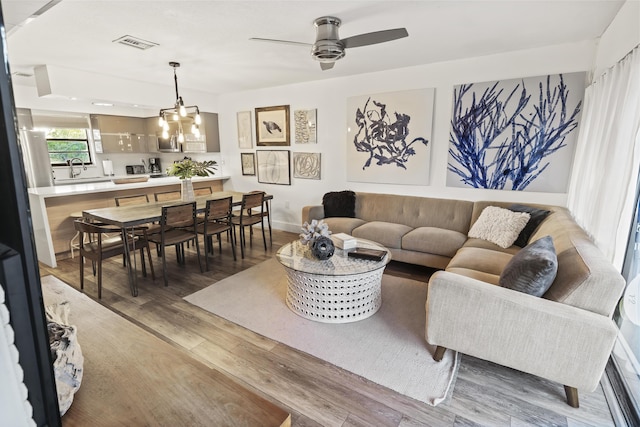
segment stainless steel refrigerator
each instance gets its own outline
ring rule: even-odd
[[[29,188],[38,187],[46,187],[54,185],[53,171],[51,167],[47,145],[45,132],[28,130],[21,130],[19,134],[19,144],[21,148],[27,183]]]

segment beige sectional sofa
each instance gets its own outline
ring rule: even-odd
[[[611,318],[625,285],[624,279],[592,242],[585,231],[575,222],[566,208],[556,206],[528,205],[552,211],[530,237],[529,243],[548,235],[552,237],[557,257],[557,273],[550,287],[541,298],[502,287],[498,283],[503,269],[522,248],[515,246],[504,248],[485,240],[470,238],[466,235],[487,206],[509,207],[512,203],[484,201],[480,202],[358,192],[355,203],[355,218],[334,217],[324,218],[324,207],[320,205],[303,207],[302,220],[324,219],[333,233],[343,232],[357,237],[376,241],[390,249],[393,260],[438,268],[429,281],[427,302],[426,341],[439,347],[435,358],[441,357],[446,348],[464,353],[549,379],[565,385],[568,403],[578,407],[577,390],[592,391],[597,387],[614,343],[618,330]]]

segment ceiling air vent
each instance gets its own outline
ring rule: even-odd
[[[129,35],[124,36],[112,41],[118,43],[143,50],[145,50],[158,45],[157,43],[152,42],[148,41]]]

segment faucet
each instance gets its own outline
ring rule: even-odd
[[[84,162],[82,159],[75,157],[76,158],[69,159],[68,158],[67,163],[69,166],[69,177],[71,178],[75,178],[79,176],[81,174],[82,170],[87,170],[87,168],[84,164]],[[75,169],[73,163],[76,159],[77,160],[81,162],[81,169],[77,171]]]

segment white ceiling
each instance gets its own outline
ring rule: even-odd
[[[35,66],[60,67],[94,75],[94,84],[100,89],[101,79],[114,78],[130,82],[132,86],[153,84],[166,93],[167,103],[173,101],[173,72],[167,62],[176,60],[183,65],[178,70],[180,91],[192,89],[213,94],[227,93],[344,76],[572,42],[597,39],[606,29],[624,2],[616,0],[543,0],[405,1],[170,1],[152,0],[122,1],[62,0],[30,22],[24,21],[49,1],[1,0],[7,31],[11,72],[32,74]],[[407,28],[410,37],[376,45],[349,49],[332,70],[322,71],[306,47],[251,41],[251,36],[313,43],[315,35],[313,20],[326,14],[342,18],[341,38],[367,32],[400,27]],[[144,51],[112,42],[125,34],[157,43],[156,47]],[[34,86],[34,78],[16,75],[13,84]],[[105,83],[103,100],[109,100],[109,88]],[[84,93],[73,94],[82,99]]]

